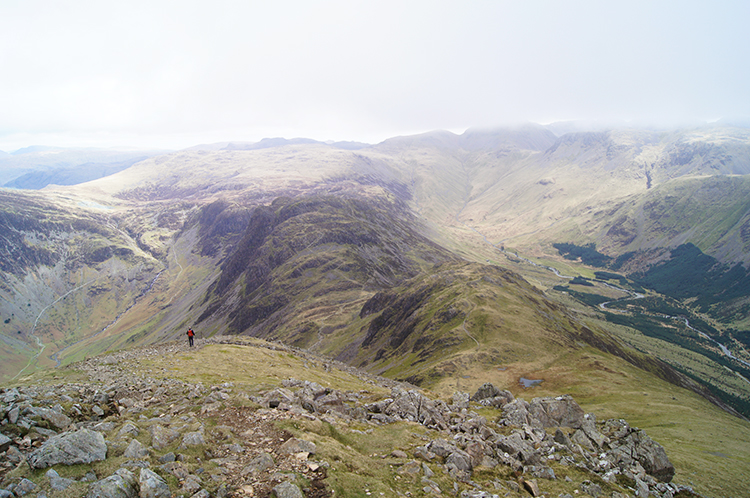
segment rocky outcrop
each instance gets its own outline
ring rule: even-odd
[[[669,460],[663,447],[654,441],[643,431],[636,428],[632,428],[623,420],[613,420],[606,421],[603,427],[603,432],[611,438],[609,454],[612,460],[622,465],[631,465],[640,464],[648,474],[663,482],[671,482],[676,470]]]
[[[119,357],[92,359],[85,364],[93,380],[88,383],[0,390],[0,479],[12,468],[50,468],[43,477],[5,478],[0,484],[0,493],[34,496],[59,492],[91,498],[118,498],[183,496],[197,498],[226,498],[230,496],[332,496],[325,482],[330,464],[320,457],[321,447],[309,439],[279,430],[276,422],[284,420],[325,424],[335,432],[361,432],[363,428],[387,427],[395,423],[420,425],[420,442],[406,442],[384,458],[391,459],[395,478],[416,480],[424,493],[475,497],[500,496],[510,493],[543,496],[547,481],[562,481],[567,468],[591,477],[574,488],[592,496],[647,496],[667,498],[690,489],[670,483],[675,471],[663,448],[641,431],[616,418],[599,423],[593,414],[586,414],[571,396],[541,397],[526,401],[486,383],[475,394],[457,393],[449,403],[429,397],[411,386],[383,381],[390,389],[388,397],[337,390],[311,381],[288,379],[267,392],[247,393],[229,383],[211,386],[125,374],[120,365],[130,352]],[[107,476],[84,471],[71,478],[60,469],[81,463],[108,469]],[[514,475],[514,479],[494,479],[490,489],[481,489],[476,477],[488,475],[487,468],[495,475]],[[253,404],[253,408],[232,407],[237,400]],[[486,407],[495,407],[496,416],[488,416]],[[106,467],[94,465],[107,458]],[[367,382],[380,382],[368,375]],[[472,410],[482,408],[482,416]]]
[[[394,388],[390,397],[363,405],[366,413],[358,415],[371,422],[382,424],[402,420],[414,422],[453,434],[452,440],[439,438],[414,449],[414,456],[427,462],[440,461],[451,476],[461,482],[468,482],[476,466],[492,467],[504,464],[519,472],[523,472],[540,479],[555,479],[555,473],[546,463],[553,461],[587,469],[614,484],[620,474],[629,482],[644,486],[654,494],[661,483],[669,483],[675,473],[663,448],[638,429],[631,429],[624,421],[609,420],[599,424],[593,414],[586,414],[571,396],[541,397],[528,401],[514,398],[509,392],[500,390],[490,384],[484,384],[472,397],[456,394],[451,405],[427,398],[417,391]],[[285,399],[284,404],[275,405],[279,409],[303,411],[305,403],[311,414],[321,410],[303,383],[291,380],[284,391],[277,390],[264,399]],[[489,426],[486,419],[465,410],[469,399],[482,405],[501,407],[499,426],[510,429],[509,434],[499,434]],[[335,411],[355,418],[359,412],[345,403]],[[525,480],[525,488],[530,491],[539,487]],[[347,399],[345,394],[327,393],[343,400]],[[554,437],[545,430],[555,428]]]
[[[580,428],[584,419],[584,412],[571,396],[565,395],[551,398],[549,397],[533,399],[529,406],[529,413],[531,418],[536,420],[540,426],[545,428],[556,427]]]
[[[502,407],[511,402],[515,399],[512,393],[507,390],[501,390],[490,383],[485,383],[479,388],[473,396],[471,396],[470,400],[486,406]]]

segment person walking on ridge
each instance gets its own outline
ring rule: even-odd
[[[195,335],[192,329],[193,328],[189,328],[187,332],[187,334],[189,342],[189,346],[192,347],[193,347],[194,343],[194,335]]]

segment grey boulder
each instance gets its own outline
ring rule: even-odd
[[[184,435],[180,448],[186,448],[196,446],[205,445],[205,439],[202,431],[197,431],[195,432],[190,432]]]
[[[305,452],[312,454],[316,453],[316,445],[312,442],[295,438],[291,438],[281,445],[279,451],[283,454],[294,454],[298,453]]]
[[[501,407],[511,402],[515,399],[512,393],[507,390],[501,390],[492,384],[490,383],[484,383],[471,398],[471,401],[477,402],[483,405]]]
[[[242,475],[257,475],[266,470],[272,467],[275,463],[272,455],[266,452],[262,452],[252,460],[250,462],[242,471]]]
[[[584,422],[584,411],[570,395],[561,395],[563,396],[552,397],[534,398],[531,402],[528,408],[529,414],[540,423],[541,428],[559,427],[580,428]]]
[[[180,436],[179,432],[173,429],[165,427],[161,425],[154,425],[149,428],[152,438],[152,445],[155,449],[160,450],[165,448],[168,446]]]
[[[66,489],[75,482],[74,480],[66,478],[62,478],[55,470],[51,469],[46,472],[46,476],[50,479],[50,486],[53,490],[58,491],[62,491]]]
[[[273,488],[272,492],[272,496],[279,498],[304,498],[303,494],[299,487],[292,483],[288,482],[283,482]]]
[[[137,439],[133,439],[128,446],[123,455],[127,458],[135,459],[139,459],[147,457],[149,453],[148,449],[141,444]]]
[[[134,498],[138,497],[138,483],[134,475],[126,469],[119,469],[112,475],[106,478],[91,484],[88,491],[86,498]]]
[[[620,454],[624,453],[633,456],[642,465],[646,472],[661,482],[670,482],[675,474],[675,470],[673,465],[669,460],[663,447],[658,443],[654,441],[642,430],[635,430],[622,441],[624,444],[618,448]]]
[[[140,482],[140,498],[171,498],[172,496],[168,485],[164,479],[154,472],[148,469],[142,468],[140,471],[139,484]]]
[[[6,451],[10,447],[12,440],[8,437],[1,433],[0,434],[0,452],[2,452]]]
[[[13,493],[19,497],[24,496],[34,491],[38,487],[35,483],[26,478],[23,478],[18,485],[14,488]]]
[[[72,423],[71,419],[61,412],[51,409],[39,407],[32,407],[28,410],[30,415],[39,417],[58,429],[65,429]]]
[[[106,459],[107,448],[103,434],[84,428],[74,432],[68,432],[50,438],[38,449],[31,453],[28,458],[29,465],[34,469],[44,468],[59,464],[69,465],[90,463]]]

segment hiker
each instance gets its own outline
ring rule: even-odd
[[[187,334],[189,341],[189,346],[192,347],[193,347],[194,343],[194,335],[195,335],[192,329],[193,328],[189,328],[187,332]]]

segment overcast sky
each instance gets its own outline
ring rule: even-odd
[[[460,132],[471,126],[489,126],[528,121],[544,123],[563,120],[623,121],[671,124],[750,115],[750,1],[450,1],[261,1],[63,1],[1,0],[0,5],[0,150],[9,151],[29,145],[94,146],[130,145],[176,149],[200,143],[235,140],[252,141],[274,136],[377,142],[389,137],[438,129]]]

